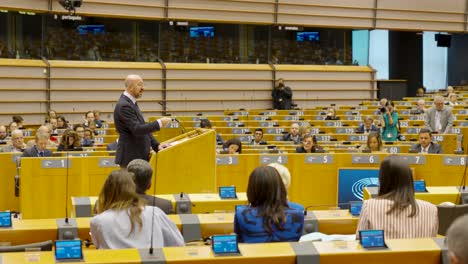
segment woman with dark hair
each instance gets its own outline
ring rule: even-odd
[[[237,206],[234,221],[234,231],[238,236],[240,242],[249,243],[282,242],[285,241],[298,241],[302,234],[304,222],[304,213],[288,203],[287,198],[286,189],[278,172],[275,168],[268,166],[259,166],[250,175],[247,191],[249,205],[245,206]]]
[[[381,137],[380,133],[376,132],[377,131],[372,131],[368,136],[366,145],[363,147],[362,151],[365,152],[369,152],[376,153],[380,152],[385,153],[387,152],[385,148],[383,148],[382,138]]]
[[[225,150],[229,153],[227,154],[241,154],[242,150],[242,145],[241,141],[237,138],[234,138],[230,139],[224,143],[223,148]]]
[[[60,129],[67,129],[68,127],[68,123],[64,116],[59,115],[57,118],[57,128]]]
[[[74,131],[70,129],[68,129],[63,133],[59,146],[57,147],[57,151],[67,151],[82,150],[81,145],[81,143],[78,134]]]
[[[428,202],[415,199],[412,172],[407,162],[401,157],[394,155],[390,155],[383,160],[380,167],[379,176],[380,186],[377,198],[364,201],[358,225],[357,231],[362,230],[383,229],[385,232],[385,238],[389,239],[408,238],[417,238],[436,237],[438,229],[438,215],[436,206]]]
[[[313,153],[318,152],[316,151],[322,148],[317,144],[317,140],[315,135],[307,134],[302,138],[302,146],[296,148],[296,153]]]
[[[91,219],[90,226],[92,240],[97,249],[138,248],[149,248],[153,238],[153,246],[157,248],[175,246],[184,246],[184,240],[176,226],[167,216],[162,210],[157,207],[145,206],[145,202],[142,199],[136,192],[136,186],[132,178],[134,174],[124,170],[116,170],[111,173],[106,180],[99,195],[96,210],[98,214]]]
[[[398,137],[398,119],[399,117],[394,105],[393,101],[387,101],[386,105],[380,109],[381,113],[380,123],[382,128],[382,139],[385,141],[396,141]]]

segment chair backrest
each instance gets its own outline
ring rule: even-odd
[[[448,206],[444,205],[437,205],[438,209],[439,227],[438,234],[443,235],[445,236],[448,229],[455,219],[463,215],[468,213],[468,204],[465,204],[461,205]]]
[[[52,248],[53,242],[50,240],[47,241],[21,245],[5,246],[0,246],[0,253],[11,252],[19,252],[26,251],[26,249],[34,249],[38,248],[42,251],[52,251]]]

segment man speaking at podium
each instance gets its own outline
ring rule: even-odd
[[[153,137],[152,132],[158,131],[161,127],[165,127],[171,120],[171,118],[164,117],[150,123],[146,124],[136,100],[142,96],[144,89],[144,84],[142,78],[137,75],[128,75],[125,81],[125,85],[126,89],[119,99],[114,110],[114,121],[115,127],[119,134],[119,139],[116,154],[115,163],[125,168],[131,160],[138,159],[149,160],[150,156],[150,147],[156,152],[164,147]]]

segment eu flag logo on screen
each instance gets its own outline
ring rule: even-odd
[[[378,169],[339,169],[338,174],[338,203],[340,204],[349,203],[350,201],[363,200],[363,188],[369,186],[379,186],[379,181],[378,177],[379,171]],[[344,208],[347,206],[339,206]]]

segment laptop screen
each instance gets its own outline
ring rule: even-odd
[[[384,234],[384,230],[361,230],[360,232],[359,230],[360,238],[360,242],[363,247],[366,248],[385,247]]]
[[[358,216],[360,215],[363,203],[362,201],[351,201],[350,204],[350,213],[354,216]]]
[[[82,245],[82,241],[80,240],[59,240],[55,241],[55,257],[57,261],[78,260],[84,259],[83,258]]]
[[[219,195],[221,199],[232,199],[237,198],[236,191],[236,187],[234,186],[225,186],[223,187],[219,187]]]
[[[239,252],[238,247],[237,236],[235,235],[213,235],[212,238],[212,248],[214,253],[216,254],[233,253],[237,253]]]
[[[5,227],[10,227],[12,226],[11,213],[10,211],[2,211],[4,212],[0,212],[0,228]]]
[[[414,191],[417,192],[426,192],[426,185],[424,180],[415,180],[414,183]]]

